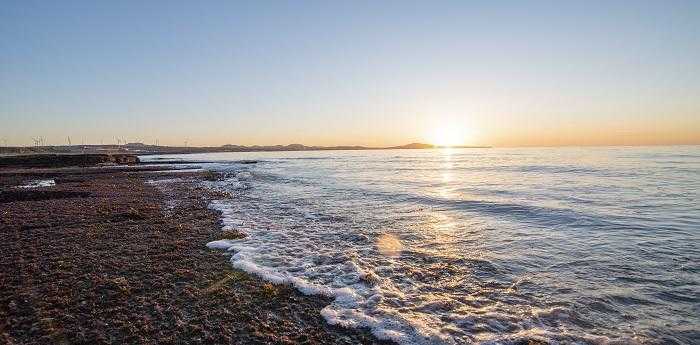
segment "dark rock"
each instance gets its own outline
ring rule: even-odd
[[[56,167],[79,166],[92,166],[100,164],[136,164],[140,162],[136,155],[128,154],[33,154],[31,155],[20,155],[0,157],[0,167]]]

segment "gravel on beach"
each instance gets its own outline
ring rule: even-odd
[[[218,197],[195,182],[208,177],[205,172],[150,172],[132,168],[128,171],[89,169],[50,169],[39,172],[31,170],[0,171],[0,295],[0,344],[78,344],[82,343],[177,344],[364,344],[387,343],[376,340],[367,330],[347,329],[326,324],[319,311],[331,301],[324,297],[303,295],[289,286],[273,285],[230,267],[227,256],[204,245],[210,241],[243,234],[221,233],[217,213],[207,208],[208,200]],[[48,178],[55,181],[55,185],[32,188],[16,188],[27,181]],[[147,180],[180,178],[165,190]]]

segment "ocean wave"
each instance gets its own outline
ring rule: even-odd
[[[367,327],[380,339],[391,339],[402,344],[451,344],[455,343],[518,344],[530,342],[595,344],[692,343],[692,325],[699,322],[693,306],[699,302],[691,289],[700,283],[696,225],[700,222],[694,202],[698,178],[654,163],[647,155],[601,150],[589,155],[594,158],[602,152],[610,156],[583,164],[577,155],[549,164],[538,164],[548,158],[523,149],[523,155],[497,151],[477,157],[486,168],[469,166],[474,156],[439,156],[441,152],[431,152],[427,160],[415,155],[381,161],[374,155],[312,160],[282,159],[255,166],[221,167],[224,179],[206,182],[205,186],[227,192],[231,197],[212,202],[210,206],[222,213],[222,229],[236,229],[249,235],[245,239],[213,241],[208,246],[231,253],[231,265],[276,284],[290,284],[303,293],[331,297],[334,301],[321,311],[328,323],[351,327]]]

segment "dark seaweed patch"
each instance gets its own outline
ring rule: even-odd
[[[35,201],[70,198],[82,198],[91,196],[90,192],[70,191],[57,191],[35,190],[11,190],[0,192],[0,203],[4,203],[22,201]]]

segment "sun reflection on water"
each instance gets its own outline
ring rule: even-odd
[[[452,157],[453,149],[447,148],[442,150],[441,149],[442,158],[442,162],[440,166],[440,171],[441,185],[437,188],[438,195],[442,198],[450,198],[454,196],[451,186],[454,180],[454,175],[453,171],[454,163]]]

